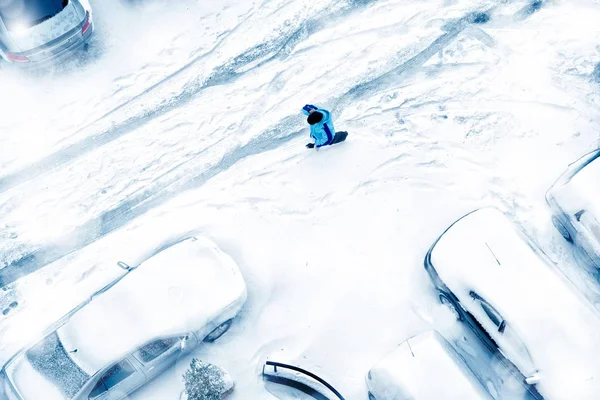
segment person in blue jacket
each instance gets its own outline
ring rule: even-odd
[[[328,111],[310,104],[308,104],[303,107],[302,112],[308,116],[307,121],[310,126],[310,136],[314,141],[314,143],[309,143],[305,146],[308,148],[318,148],[335,143],[334,138],[336,137],[333,122],[331,118],[331,113]]]

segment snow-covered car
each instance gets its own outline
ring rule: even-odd
[[[18,353],[3,367],[5,398],[23,400],[53,400],[57,399],[92,400],[115,400],[122,399],[167,368],[204,341],[213,342],[227,331],[246,300],[246,285],[236,263],[208,239],[187,238],[161,251],[104,288],[64,318],[41,340]]]
[[[71,50],[87,45],[94,30],[91,8],[87,0],[9,0],[0,2],[0,57],[12,64],[25,64],[32,65],[57,58]]]
[[[296,366],[273,361],[266,361],[263,366],[262,373],[263,379],[267,382],[273,383],[282,387],[294,389],[291,394],[289,390],[282,391],[271,389],[267,386],[267,390],[278,398],[283,399],[299,398],[297,396],[300,392],[318,400],[344,400],[344,397],[330,384],[322,378],[306,370]]]
[[[474,400],[492,399],[482,384],[454,348],[436,331],[428,331],[412,337],[401,344],[373,367],[367,374],[366,380],[369,391],[369,400],[423,399]]]
[[[496,348],[521,371],[529,383],[537,383],[537,388],[543,396],[552,395],[559,399],[567,398],[594,399],[600,391],[600,359],[596,355],[600,338],[600,320],[594,309],[572,286],[528,236],[499,211],[493,208],[484,208],[469,213],[450,226],[431,247],[425,258],[425,267],[438,293],[440,301],[451,309],[457,318],[468,325],[486,345]]]
[[[577,245],[598,269],[600,266],[600,148],[585,155],[578,160],[570,164],[567,169],[551,187],[546,194],[546,200],[552,211],[552,223],[566,240]]]

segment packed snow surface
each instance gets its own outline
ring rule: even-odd
[[[265,359],[298,365],[324,378],[349,399],[366,398],[365,373],[403,341],[422,332],[437,328],[454,346],[466,335],[439,303],[422,263],[427,250],[449,224],[475,208],[493,204],[522,226],[558,264],[590,302],[600,304],[599,284],[576,263],[570,248],[552,226],[543,194],[570,163],[598,146],[600,92],[595,72],[600,61],[600,9],[596,1],[374,0],[233,0],[213,1],[91,1],[96,28],[88,53],[77,53],[53,70],[33,75],[2,66],[0,78],[2,88],[0,138],[0,364],[28,344],[39,341],[45,328],[124,272],[115,262],[139,265],[167,244],[191,235],[211,238],[238,266],[248,286],[248,300],[229,331],[215,343],[201,346],[192,356],[227,369],[236,383],[231,399],[272,399],[259,376]],[[306,103],[330,109],[337,129],[350,132],[345,143],[315,151],[306,149],[309,128],[299,110]],[[174,367],[129,397],[135,400],[177,399],[191,358],[182,358]],[[480,358],[474,346],[462,346],[466,358]],[[547,399],[572,400],[572,396],[544,391]],[[596,352],[590,352],[582,365],[595,364]]]
[[[427,399],[483,399],[491,399],[465,363],[440,334],[434,331],[429,331],[411,338],[403,343],[372,368],[369,372],[367,378],[367,383],[377,399],[386,400],[392,400],[404,398]]]

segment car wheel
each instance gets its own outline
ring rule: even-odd
[[[377,400],[374,395],[370,392],[368,392],[368,394],[369,400]]]
[[[439,299],[441,303],[442,304],[449,308],[453,315],[455,316],[456,320],[462,320],[462,317],[457,305],[450,298],[446,293],[440,291],[439,295]]]
[[[564,225],[556,216],[552,216],[552,222],[555,227],[563,237],[563,238],[569,242],[573,242],[571,235]]]
[[[226,321],[220,325],[216,328],[204,338],[204,342],[213,342],[218,339],[224,334],[225,334],[230,327],[232,323],[232,319]]]

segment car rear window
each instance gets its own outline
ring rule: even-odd
[[[64,9],[68,4],[69,0],[11,0],[7,1],[0,1],[0,16],[9,31],[16,31],[37,25],[53,17]]]

